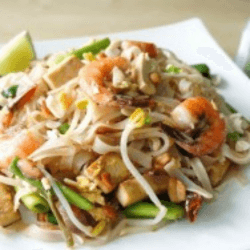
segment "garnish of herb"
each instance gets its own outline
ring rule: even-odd
[[[177,74],[182,72],[182,69],[176,66],[172,65],[168,65],[166,69],[165,68],[164,72],[173,74]]]
[[[231,133],[228,133],[227,137],[233,141],[237,141],[244,135],[240,133],[239,133],[236,131],[235,131]]]
[[[2,92],[2,96],[6,98],[15,98],[16,96],[17,91],[18,87],[18,85],[14,85],[10,87],[6,90],[3,90]]]
[[[50,210],[47,214],[48,222],[52,223],[50,224],[58,225],[57,219],[56,218],[52,212]]]
[[[70,126],[68,123],[63,123],[65,124],[60,125],[58,129],[61,134],[65,134],[68,130]]]
[[[205,64],[194,64],[196,65],[192,65],[190,66],[198,70],[203,76],[207,78],[211,78],[210,71],[209,67]]]

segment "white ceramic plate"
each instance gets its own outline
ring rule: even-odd
[[[180,221],[172,224],[166,228],[152,233],[147,233],[123,237],[105,246],[97,249],[106,250],[126,250],[130,249],[135,250],[149,250],[153,249],[162,250],[168,249],[173,250],[185,249],[186,250],[245,250],[250,249],[250,239],[249,235],[250,225],[250,186],[242,187],[235,183],[233,183],[222,192],[216,202],[203,208],[196,223],[191,225],[185,221]],[[250,81],[232,61],[225,53],[211,36],[203,24],[199,19],[192,19],[187,21],[168,26],[136,31],[120,33],[109,35],[109,37],[114,38],[142,40],[155,42],[160,47],[167,48],[174,51],[179,57],[190,64],[199,63],[204,63],[208,64],[214,74],[218,74],[222,77],[223,81],[220,91],[227,101],[231,104],[248,118],[250,118]],[[0,250],[10,250],[14,249],[23,250],[46,250],[65,249],[64,243],[47,243],[28,238],[19,234],[8,236],[0,234]],[[39,58],[49,53],[65,50],[71,47],[78,47],[88,40],[87,38],[72,39],[37,42],[35,45],[37,52]],[[250,178],[250,170],[245,172]]]

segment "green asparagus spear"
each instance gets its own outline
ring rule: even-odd
[[[139,202],[137,203],[132,205],[126,208],[123,212],[124,215],[128,218],[132,218],[136,219],[143,218],[152,218],[156,217],[159,211],[159,210],[154,204],[145,202]],[[164,218],[164,220],[175,220],[183,217],[184,215],[184,210],[182,206],[176,204],[171,202],[161,201],[163,205],[167,207],[167,212]]]
[[[47,201],[42,196],[35,192],[34,193],[28,194],[21,197],[21,199],[24,205],[30,210],[35,213],[44,213],[48,212],[50,208]]]

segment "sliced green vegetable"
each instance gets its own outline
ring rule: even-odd
[[[65,55],[60,55],[55,59],[55,63],[57,64],[61,62],[66,58],[70,56],[74,55],[80,59],[83,59],[83,55],[84,53],[88,53],[90,52],[94,55],[98,54],[100,51],[106,49],[110,44],[110,40],[109,38],[106,38],[102,39],[95,41],[92,43],[81,48],[70,52]]]
[[[52,212],[50,210],[47,214],[48,221],[52,224],[57,225],[58,225],[57,219],[56,218]]]
[[[126,208],[123,212],[124,215],[128,218],[140,219],[141,218],[152,218],[156,217],[159,211],[158,207],[151,203],[143,202],[139,202],[137,203],[132,205]],[[176,204],[171,202],[161,201],[163,205],[167,207],[167,212],[164,218],[164,220],[175,220],[183,217],[184,215],[184,210],[182,206]]]
[[[84,210],[90,210],[94,208],[94,205],[88,200],[82,196],[75,192],[71,189],[66,186],[65,186],[58,182],[56,182],[57,185],[60,189],[65,197],[68,201],[70,203]]]
[[[183,71],[182,70],[182,69],[176,66],[172,65],[168,65],[166,69],[165,68],[164,72],[173,74],[177,74]]]
[[[152,121],[152,116],[151,118],[148,114],[145,119],[145,125],[149,125]]]
[[[10,87],[6,90],[2,91],[2,96],[6,98],[12,98],[16,97],[17,89],[18,89],[18,85],[14,85]]]
[[[204,77],[211,78],[210,71],[209,67],[205,64],[194,64],[196,65],[191,65],[191,67],[196,68]]]
[[[68,123],[63,123],[65,124],[60,125],[58,129],[61,134],[65,134],[68,130],[70,126]]]
[[[238,131],[233,131],[235,132],[229,133],[228,132],[227,137],[232,140],[234,141],[238,141],[243,135],[243,134],[236,132]]]
[[[50,209],[48,202],[40,195],[38,193],[34,192],[35,193],[28,194],[21,197],[21,199],[24,205],[30,210],[35,213],[45,213],[49,211]]]
[[[74,205],[84,210],[89,210],[95,207],[94,206],[89,200],[88,200],[82,196],[75,192],[71,189],[58,182],[56,182],[56,183],[69,203]],[[14,175],[27,182],[39,189],[44,195],[45,193],[45,191],[41,182],[41,181],[28,178],[25,177],[20,170],[17,165],[19,159],[20,158],[16,157],[15,158],[12,162],[10,168],[10,170]],[[51,190],[52,194],[54,194],[53,191],[54,190]]]

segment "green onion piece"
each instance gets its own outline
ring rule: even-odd
[[[21,197],[21,199],[24,205],[30,210],[35,213],[44,213],[48,212],[50,208],[48,202],[42,196],[35,192],[34,193],[28,194]]]
[[[233,141],[237,141],[244,135],[240,133],[237,132],[237,131],[233,131],[235,132],[229,133],[228,132],[227,137]]]
[[[63,123],[65,124],[60,125],[58,129],[61,134],[65,134],[69,128],[71,126],[67,123]]]
[[[145,125],[149,125],[152,121],[152,119],[148,114],[145,119]]]
[[[60,188],[65,197],[68,201],[69,203],[74,205],[80,208],[80,209],[87,210],[94,208],[94,205],[87,199],[75,192],[71,189],[58,182],[57,183],[58,187]],[[20,158],[16,157],[15,158],[12,162],[10,168],[10,170],[14,175],[27,182],[39,189],[44,195],[45,193],[42,183],[40,182],[42,181],[30,179],[25,177],[20,170],[17,165],[19,159]],[[50,193],[54,194],[52,189]]]
[[[165,68],[164,72],[173,74],[177,74],[183,71],[182,70],[182,69],[176,66],[172,65],[168,65],[166,69]]]
[[[204,77],[211,78],[210,71],[209,67],[205,64],[194,64],[196,65],[191,65],[191,67],[196,68]]]
[[[79,49],[73,51],[65,55],[60,55],[55,59],[55,63],[57,64],[61,62],[67,57],[74,55],[80,59],[83,59],[83,55],[84,53],[88,53],[90,52],[94,55],[98,54],[100,51],[106,49],[110,44],[110,40],[109,38],[105,38],[103,39],[102,39],[95,41],[94,42]]]
[[[71,189],[66,186],[65,186],[58,182],[56,182],[57,185],[60,189],[65,197],[68,201],[70,203],[80,208],[80,209],[87,210],[87,211],[93,209],[94,207],[92,203],[88,200],[82,196],[75,192]]]
[[[18,85],[14,85],[10,87],[5,91],[6,90],[2,91],[2,95],[6,98],[12,98],[16,97],[17,89],[18,89]]]
[[[50,224],[58,225],[57,219],[56,218],[52,212],[50,210],[47,214],[48,222],[52,223]]]
[[[143,202],[139,202],[137,203],[132,205],[126,208],[123,212],[124,215],[128,218],[138,219],[145,218],[152,218],[156,217],[159,211],[158,207],[151,203]],[[163,205],[167,207],[167,212],[164,218],[164,220],[175,220],[183,217],[184,215],[184,210],[182,206],[176,204],[171,202],[161,201]]]
[[[21,171],[17,166],[18,160],[19,162],[19,157],[15,157],[11,163],[10,167],[10,171],[15,175],[20,178],[23,179],[25,178]]]

